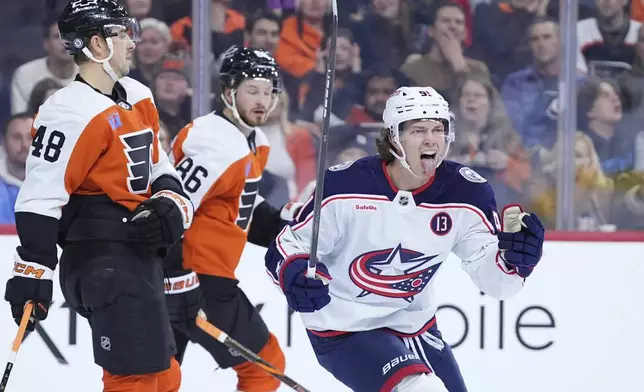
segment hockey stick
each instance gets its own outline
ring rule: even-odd
[[[29,321],[33,311],[34,304],[29,300],[25,306],[19,327],[15,338],[13,342],[12,349],[4,373],[0,382],[0,392],[6,391],[7,386],[9,378],[15,362],[17,355],[19,349],[23,340],[27,327]]]
[[[312,235],[307,273],[307,277],[314,279],[319,277],[316,273],[317,252],[319,232],[321,208],[323,193],[325,172],[326,168],[326,158],[327,152],[334,84],[335,80],[336,56],[336,46],[338,26],[338,21],[337,0],[332,0],[332,24],[331,39],[329,47],[329,55],[327,65],[323,117],[323,124],[320,147],[316,177],[316,185],[314,197],[313,222]]]
[[[202,330],[209,335],[229,348],[236,351],[247,360],[255,364],[294,390],[300,392],[311,392],[298,383],[282,373],[272,365],[264,360],[260,356],[248,349],[232,338],[227,334],[209,322],[204,311],[200,310],[196,319],[196,325]]]

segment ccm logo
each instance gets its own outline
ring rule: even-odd
[[[377,207],[373,205],[355,205],[355,210],[363,210],[376,211],[377,209]]]
[[[164,285],[165,285],[165,291],[168,292],[174,291],[178,291],[189,288],[199,283],[198,278],[196,274],[193,274],[188,277],[184,279],[171,282],[166,281]]]
[[[45,273],[46,271],[43,269],[37,269],[32,266],[29,266],[25,264],[16,262],[15,264],[14,262],[14,270],[16,273],[28,276],[34,276],[39,279],[41,279]]]
[[[409,360],[420,360],[420,358],[416,355],[412,353],[413,354],[408,354],[400,356],[397,357],[391,360],[383,366],[382,371],[382,375],[386,374],[392,369],[400,364],[405,362]]]

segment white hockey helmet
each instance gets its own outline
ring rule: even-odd
[[[446,146],[444,151],[438,159],[436,167],[438,167],[447,155],[450,145],[454,140],[454,118],[449,108],[449,104],[436,90],[431,87],[399,87],[387,100],[385,109],[383,113],[383,121],[389,132],[393,145],[400,150],[401,156],[394,151],[390,151],[402,164],[406,168],[411,172],[411,169],[406,159],[406,154],[400,142],[400,125],[407,121],[425,119],[433,119],[443,122],[446,132]]]

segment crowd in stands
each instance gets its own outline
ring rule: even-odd
[[[456,137],[447,158],[466,164],[488,179],[494,188],[498,204],[519,203],[540,215],[549,229],[554,227],[558,211],[556,181],[560,157],[557,128],[561,66],[559,0],[353,0],[338,1],[340,24],[337,40],[335,94],[332,111],[328,165],[376,153],[375,139],[380,129],[386,98],[401,85],[431,85],[449,101],[456,120]],[[577,32],[577,129],[565,130],[575,133],[575,193],[572,207],[578,230],[644,230],[644,28],[644,0],[579,0]],[[221,108],[217,71],[220,58],[232,44],[264,48],[274,55],[283,72],[284,92],[264,129],[272,148],[260,191],[276,207],[309,191],[315,178],[321,124],[326,62],[329,52],[330,0],[211,0],[211,53],[213,109]],[[73,80],[78,68],[66,53],[58,36],[56,17],[67,0],[22,0],[3,3],[0,24],[2,36],[12,38],[0,51],[0,118],[2,125],[0,157],[0,223],[13,223],[13,205],[25,172],[25,162],[31,142],[30,131],[32,118],[46,98]],[[142,40],[135,49],[135,67],[129,75],[150,87],[160,114],[163,144],[168,150],[173,136],[191,120],[191,97],[194,88],[191,75],[192,16],[191,0],[121,0],[142,26]]]

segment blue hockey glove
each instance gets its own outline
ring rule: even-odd
[[[306,277],[306,273],[308,264],[308,255],[302,255],[302,257],[286,260],[279,269],[279,279],[281,288],[285,295],[290,308],[297,312],[306,313],[310,313],[321,309],[330,302],[328,282],[332,279],[327,268],[323,263],[317,262],[317,274],[322,279],[311,279]]]
[[[541,259],[545,234],[545,229],[540,219],[534,214],[528,214],[521,211],[520,207],[516,206],[513,206],[504,208],[503,215],[503,230],[498,235],[498,246],[501,251],[501,258],[507,265],[513,267],[521,277],[526,277],[530,275],[533,269]]]

